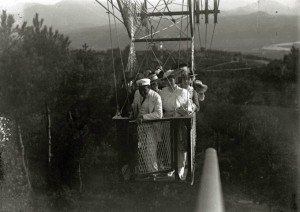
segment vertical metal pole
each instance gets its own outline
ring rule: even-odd
[[[196,17],[196,23],[199,24],[200,22],[200,1],[198,0],[195,1],[195,5],[196,15],[195,13]]]
[[[217,21],[218,7],[218,5],[217,0],[214,0],[214,22],[216,25]]]
[[[176,166],[177,166],[175,156],[177,153],[175,151],[175,141],[174,136],[175,138],[174,133],[174,121],[172,120],[170,120],[170,134],[171,150],[171,168],[175,170]]]
[[[191,70],[193,74],[195,72],[194,63],[194,35],[190,38],[192,38],[191,45]],[[194,76],[193,80],[193,82],[195,78]]]
[[[190,21],[190,25],[191,41],[191,71],[194,72],[194,25],[195,19],[194,15],[195,9],[195,5],[194,0],[188,0],[189,11]]]
[[[205,23],[208,24],[209,23],[208,18],[209,13],[208,10],[208,0],[205,0]]]
[[[297,171],[299,173],[296,173],[297,177],[296,184],[297,184],[296,188],[296,192],[295,196],[296,200],[295,206],[296,210],[298,209],[299,211],[300,207],[300,167],[300,153],[299,155],[300,149],[300,144],[299,142],[295,142],[296,153],[297,151],[298,153],[296,157],[297,162],[296,163],[298,168]],[[297,96],[300,97],[300,64],[300,60],[298,57],[298,69],[295,71],[299,72],[297,73],[298,79],[297,88]],[[298,118],[298,132],[300,132],[300,121]],[[299,134],[297,134],[298,138],[297,141],[299,141]],[[298,108],[299,110],[299,107]]]
[[[174,147],[175,169],[175,180],[180,180],[178,173],[178,130],[180,130],[178,126],[178,124],[177,120],[174,120],[173,118],[172,123],[173,121],[174,137]]]
[[[191,155],[192,148],[191,141],[192,143],[191,138],[191,126],[192,122],[191,121],[191,117],[187,122],[186,120],[187,134],[187,156],[188,166],[187,181],[191,183],[192,184],[193,184],[192,179],[192,172],[191,174],[192,168],[192,162],[193,164],[192,157],[192,153]]]
[[[194,35],[194,11],[195,9],[194,0],[188,0],[189,14],[190,18],[189,16],[190,21],[190,25],[191,37],[195,36]]]

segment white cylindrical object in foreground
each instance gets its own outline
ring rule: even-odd
[[[200,188],[199,196],[197,202],[196,211],[199,212],[221,212],[225,211],[224,208],[223,198],[220,177],[219,168],[217,154],[215,149],[211,148],[210,148],[206,150],[206,152],[204,164],[201,181]]]

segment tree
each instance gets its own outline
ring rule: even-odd
[[[299,48],[292,46],[291,50],[289,54],[284,56],[283,60],[283,64],[285,65],[287,69],[285,75],[286,75],[286,79],[290,81],[295,82],[299,79],[297,79],[298,73],[300,60],[299,53]]]
[[[1,19],[0,36],[0,55],[4,51],[8,49],[12,46],[13,42],[13,34],[12,36],[13,29],[13,25],[15,21],[12,15],[7,15],[6,11],[4,10],[3,10],[1,15]]]
[[[3,49],[0,59],[0,64],[1,68],[0,73],[0,99],[0,111],[3,116],[13,121],[19,135],[19,140],[24,142],[21,143],[22,151],[27,150],[29,157],[29,163],[36,161],[35,154],[46,146],[45,136],[46,132],[44,126],[40,125],[49,117],[49,112],[45,117],[45,104],[46,106],[46,111],[52,110],[55,106],[59,95],[59,87],[62,83],[63,77],[63,73],[68,71],[70,67],[70,53],[68,48],[70,43],[69,39],[56,31],[53,33],[52,28],[43,27],[43,20],[39,20],[38,13],[33,20],[33,26],[27,26],[26,22],[20,27],[13,28],[13,20],[12,16],[7,16],[4,11],[1,17],[1,40],[6,40],[1,49]],[[47,150],[40,159],[46,163],[48,158]]]
[[[228,99],[234,104],[239,104],[244,105],[246,104],[253,98],[254,94],[253,89],[251,85],[248,81],[244,80],[240,80],[233,82],[230,86],[229,94],[228,95]]]

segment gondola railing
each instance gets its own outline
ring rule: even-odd
[[[174,173],[171,175],[165,175],[168,177],[158,179],[171,180],[183,180],[179,177],[178,162],[178,150],[180,149],[186,151],[187,155],[185,174],[184,178],[186,182],[193,183],[195,150],[196,140],[196,119],[194,114],[190,116],[171,118],[166,118],[151,120],[145,120],[139,124],[135,121],[127,118],[114,118],[117,126],[119,166],[120,171],[125,164],[130,164],[131,172],[134,173],[134,178],[138,179],[142,176],[157,175],[165,173]]]

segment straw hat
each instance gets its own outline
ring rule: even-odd
[[[157,75],[154,73],[150,73],[148,76],[149,80],[150,78],[150,83],[152,83],[158,80],[159,79]]]
[[[137,80],[136,83],[138,87],[140,87],[150,85],[150,79],[146,78],[142,78],[144,79]]]
[[[163,78],[167,78],[172,76],[173,77],[174,77],[173,73],[174,75],[174,70],[168,70],[164,73]]]
[[[197,92],[201,93],[205,93],[207,90],[208,88],[209,87],[201,82],[203,81],[197,80],[194,81],[194,86],[197,91]]]

